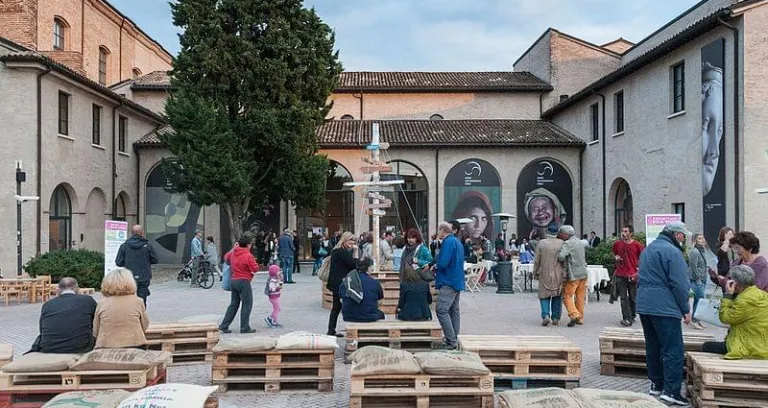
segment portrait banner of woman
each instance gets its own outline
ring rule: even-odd
[[[704,234],[708,241],[715,242],[717,238],[720,227],[726,224],[726,212],[725,193],[726,189],[725,168],[725,156],[724,124],[725,112],[724,97],[725,41],[722,37],[701,48],[701,93],[702,115],[701,122],[702,166],[703,223]]]
[[[540,238],[544,237],[549,225],[559,227],[572,221],[573,213],[573,191],[572,180],[566,168],[554,160],[542,158],[533,161],[524,167],[519,176],[517,184],[517,213],[518,236],[530,239],[535,235]]]
[[[499,173],[490,163],[479,159],[466,159],[453,166],[446,176],[444,190],[445,197],[444,204],[445,220],[452,220],[466,218],[472,221],[464,225],[464,231],[474,241],[478,240],[483,236],[492,240],[495,236],[495,232],[500,231],[498,219],[493,218],[492,214],[501,211],[501,187]]]

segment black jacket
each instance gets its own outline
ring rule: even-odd
[[[134,235],[120,246],[115,262],[116,266],[120,267],[124,267],[132,271],[136,282],[148,283],[151,279],[152,275],[151,270],[151,264],[158,264],[158,259],[154,251],[145,238],[137,235]]]
[[[311,255],[314,259],[319,257],[319,250],[321,246],[321,241],[318,239],[313,239],[311,242]]]
[[[52,298],[42,306],[39,326],[40,334],[33,345],[30,351],[48,353],[85,353],[93,349],[95,342],[93,336],[93,323],[97,303],[91,296],[68,293]]]
[[[398,311],[397,316],[398,320],[411,321],[431,320],[432,316],[431,311],[429,306],[432,302],[432,298],[428,282],[422,280],[418,282],[407,282],[405,281],[400,283],[400,296],[398,304]]]
[[[333,249],[330,255],[329,277],[326,288],[335,294],[338,294],[339,288],[343,280],[352,270],[356,269],[356,263],[352,255],[351,251],[343,248]]]

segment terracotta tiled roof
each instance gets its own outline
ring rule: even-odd
[[[584,147],[584,141],[550,122],[539,120],[389,120],[380,121],[332,120],[317,129],[320,148],[334,149],[359,148],[371,141],[372,123],[379,123],[381,140],[390,143],[391,147],[402,148],[430,147]],[[137,147],[162,147],[162,143],[153,131],[136,142]],[[167,126],[159,131],[172,131]],[[362,137],[358,142],[358,131]]]
[[[333,91],[338,93],[361,92],[463,92],[532,92],[551,91],[552,87],[529,72],[343,72],[340,77],[340,85]],[[132,89],[170,89],[169,73],[165,71],[156,71],[136,79],[132,85]]]
[[[334,92],[483,92],[504,92],[549,91],[552,87],[529,72],[345,72],[341,74],[340,83]]]

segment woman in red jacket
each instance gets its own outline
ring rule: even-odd
[[[231,333],[229,326],[232,322],[242,302],[242,309],[240,315],[240,333],[252,333],[256,331],[250,327],[250,317],[252,309],[253,297],[251,282],[253,276],[258,270],[258,266],[251,252],[252,239],[251,235],[246,233],[238,241],[237,245],[229,252],[225,256],[225,261],[229,263],[232,275],[231,278],[231,302],[227,309],[225,316],[219,328],[223,333]]]

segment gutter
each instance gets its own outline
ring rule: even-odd
[[[42,77],[50,73],[52,69],[50,66],[46,66],[46,70],[36,76],[37,95],[37,149],[36,178],[37,196],[42,198],[42,111],[42,85]],[[41,255],[42,209],[41,199],[38,199],[36,205],[37,210],[36,221],[37,235],[36,244],[36,255]]]
[[[738,231],[740,227],[740,189],[740,140],[739,136],[740,128],[739,79],[740,66],[739,57],[739,30],[733,26],[725,22],[721,17],[717,19],[718,24],[732,31],[733,35],[733,77],[733,88],[734,140],[734,177],[733,181],[734,191],[734,208],[735,220],[734,229]]]
[[[123,18],[120,25],[119,41],[119,45],[118,50],[119,54],[118,58],[119,64],[118,70],[119,76],[118,82],[122,81],[122,51],[123,27],[125,22],[125,18]]]
[[[439,146],[435,148],[435,184],[434,182],[436,198],[435,199],[435,219],[436,223],[435,226],[435,230],[437,229],[437,225],[440,223],[439,206],[439,202],[440,198],[439,196],[440,192],[439,173],[439,156],[440,148]]]
[[[584,191],[583,186],[583,160],[585,148],[581,148],[579,155],[579,199],[580,227],[579,231],[584,235],[584,210],[583,201],[584,203],[583,194]]]

